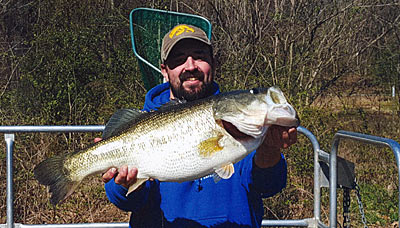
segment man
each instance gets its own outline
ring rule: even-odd
[[[125,165],[118,170],[112,168],[103,175],[107,195],[110,201],[122,210],[131,211],[130,227],[260,227],[263,214],[262,198],[272,196],[285,187],[287,170],[284,156],[280,153],[281,148],[286,148],[295,143],[297,139],[297,133],[296,128],[286,128],[272,125],[268,130],[266,138],[260,147],[235,165],[235,174],[229,179],[220,181],[216,184],[211,176],[192,181],[180,183],[149,181],[126,197],[128,187],[136,182],[137,169],[133,168],[129,170]],[[165,35],[162,45],[161,54],[161,70],[166,83],[156,86],[147,93],[144,107],[146,111],[155,110],[172,99],[177,99],[191,101],[219,93],[219,86],[214,82],[215,62],[213,56],[211,43],[204,32],[195,26],[187,25],[178,25]]]

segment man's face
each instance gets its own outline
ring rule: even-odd
[[[212,86],[213,76],[213,61],[210,48],[205,44],[199,41],[192,39],[183,39],[176,44],[171,51],[165,64],[161,64],[162,73],[165,79],[170,82],[172,95],[171,98],[184,99],[190,101],[206,97],[212,94],[213,84]]]

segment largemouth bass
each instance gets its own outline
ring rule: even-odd
[[[147,112],[131,109],[118,110],[110,119],[103,134],[103,140],[79,152],[53,157],[43,161],[34,168],[35,177],[41,184],[49,186],[52,195],[50,200],[52,204],[58,204],[70,195],[84,178],[92,174],[104,172],[112,167],[118,168],[125,165],[138,168],[137,182],[129,188],[128,194],[151,178],[161,181],[180,182],[194,180],[214,173],[215,181],[230,178],[234,172],[233,164],[239,161],[257,148],[263,141],[269,126],[274,125],[297,127],[299,123],[295,110],[287,101],[281,90],[275,87],[228,92],[191,102],[162,107],[157,111]]]

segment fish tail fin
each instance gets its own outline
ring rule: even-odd
[[[49,192],[53,194],[51,194],[50,202],[55,205],[61,202],[74,192],[74,191],[81,181],[75,181],[71,176],[69,170],[64,167],[64,163],[67,157],[64,156],[54,156],[43,161],[37,165],[34,169],[34,174],[35,178],[39,181],[39,183],[50,187]]]

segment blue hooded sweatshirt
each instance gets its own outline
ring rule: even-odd
[[[216,184],[211,175],[192,181],[180,183],[170,182],[148,181],[139,189],[126,196],[127,189],[115,183],[113,179],[105,184],[106,194],[110,201],[122,210],[131,212],[130,227],[256,227],[260,227],[264,211],[262,198],[269,197],[279,192],[286,186],[287,168],[283,154],[280,160],[274,167],[263,169],[257,167],[253,160],[255,151],[234,165],[235,172],[231,178],[221,180]],[[144,110],[148,111],[157,109],[170,100],[170,83],[164,83],[153,88],[146,95]],[[215,83],[215,94],[219,93],[219,86]]]

